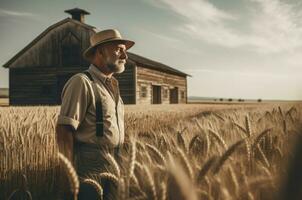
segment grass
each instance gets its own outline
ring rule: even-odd
[[[299,127],[302,115],[301,110],[302,105],[298,103],[262,103],[250,105],[203,105],[193,104],[187,105],[147,106],[126,106],[125,125],[126,138],[124,146],[121,152],[121,161],[117,162],[113,157],[108,155],[109,168],[105,171],[99,171],[86,178],[86,182],[96,189],[99,194],[103,194],[102,185],[102,180],[107,179],[117,186],[116,195],[121,199],[248,199],[277,199],[283,180],[286,175],[287,164],[292,155],[291,148],[299,132]],[[54,136],[54,129],[59,107],[5,107],[0,109],[0,148],[2,155],[0,159],[0,199],[5,199],[17,189],[21,188],[25,176],[27,180],[26,186],[34,199],[58,199],[59,195],[57,185],[58,177],[64,177],[71,182],[71,186],[66,185],[70,191],[77,192],[77,175],[73,173],[70,165],[59,156]],[[58,169],[62,160],[67,171],[63,174]]]

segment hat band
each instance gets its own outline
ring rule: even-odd
[[[94,46],[100,43],[106,42],[112,40],[116,39],[123,40],[122,38],[118,37],[110,37],[112,38],[108,38],[104,40],[99,41],[94,44],[90,45],[93,46]]]

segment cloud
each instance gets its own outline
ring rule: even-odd
[[[234,16],[217,8],[212,4],[204,0],[191,0],[186,2],[182,0],[161,0],[162,2],[168,6],[174,11],[179,14],[189,19],[194,19],[194,21],[207,22],[214,22],[212,23],[218,22],[218,23],[223,20],[228,19],[236,19]]]
[[[161,40],[170,42],[175,43],[179,43],[181,42],[180,39],[171,37],[169,36],[167,36],[161,33],[157,33],[152,31],[150,31],[146,29],[139,29],[139,31],[152,35],[152,36],[160,39]]]
[[[206,69],[186,69],[185,71],[192,74],[195,73],[208,73],[219,74],[224,76],[227,77],[231,75],[233,75],[239,77],[249,77],[257,79],[258,78],[267,78],[270,80],[274,79],[275,78],[287,78],[289,77],[285,74],[274,74],[270,73],[258,72],[254,70],[248,71],[230,70],[218,70],[208,69],[204,68]]]
[[[295,9],[295,5],[291,5],[280,1],[281,0],[245,0],[253,7],[249,10],[251,18],[246,22],[242,20],[241,22],[239,17],[234,14],[218,8],[207,0],[190,0],[189,2],[181,0],[160,0],[161,4],[184,18],[186,22],[177,27],[177,30],[188,35],[193,39],[201,40],[208,43],[230,48],[246,47],[252,50],[262,53],[276,53],[284,51],[292,51],[302,46],[301,40],[302,36],[302,28],[299,22],[301,19],[301,13]],[[243,26],[247,26],[249,30],[247,33],[242,31],[240,28],[235,28],[230,25],[234,22],[239,23]]]
[[[0,9],[0,16],[6,16],[21,17],[35,17],[36,15],[32,13],[26,12],[11,11],[11,10]]]
[[[147,34],[151,36],[154,39],[156,39],[156,42],[159,48],[162,46],[170,46],[168,47],[176,50],[179,52],[188,53],[189,51],[190,55],[200,55],[200,49],[197,48],[193,46],[188,46],[188,44],[184,41],[170,35],[168,36],[163,33],[159,33],[145,29],[137,29],[137,31],[139,31],[143,33],[143,34]],[[154,45],[156,44],[154,43],[153,43]]]
[[[302,28],[299,22],[301,19],[301,12],[294,10],[295,6],[293,5],[287,4],[278,0],[250,0],[253,2],[259,7],[261,12],[255,11],[254,16],[250,23],[252,34],[250,37],[251,44],[258,48],[258,50],[266,52],[272,52],[291,51],[302,46],[301,40],[302,34]]]

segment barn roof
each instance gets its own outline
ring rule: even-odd
[[[66,18],[66,19],[60,21],[50,26],[44,31],[39,35],[31,42],[20,51],[7,62],[2,66],[5,68],[9,68],[12,63],[20,56],[24,53],[34,45],[50,31],[63,24],[70,22],[75,23],[82,26],[87,29],[90,30],[96,29],[95,28],[95,27],[82,23],[76,20],[70,18]]]
[[[127,52],[128,58],[129,56],[130,61],[132,61],[138,64],[139,64],[144,67],[149,68],[160,71],[168,72],[174,74],[184,76],[191,76],[187,74],[171,67],[156,61],[154,61],[150,59],[144,57],[130,52]]]
[[[20,56],[24,53],[34,45],[50,31],[59,26],[66,23],[70,22],[78,24],[91,31],[95,31],[96,29],[95,27],[78,21],[70,18],[66,18],[66,19],[60,21],[50,26],[44,31],[39,35],[31,42],[20,51],[7,62],[2,66],[5,68],[9,68],[12,63]],[[128,55],[130,60],[138,64],[143,67],[150,68],[155,70],[162,71],[182,76],[191,76],[187,74],[171,67],[161,63],[144,57],[133,53],[127,52]]]

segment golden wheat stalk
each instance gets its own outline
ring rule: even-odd
[[[134,172],[136,157],[136,142],[134,139],[132,142],[132,146],[130,154],[130,158],[129,167],[128,177],[131,178],[133,176]]]
[[[251,122],[250,124],[250,119],[249,115],[246,115],[245,118],[246,130],[249,138],[250,137],[253,135],[252,131]]]
[[[177,146],[177,150],[179,154],[183,164],[191,180],[193,180],[194,175],[192,167],[187,157],[183,151],[178,147]]]
[[[120,178],[119,181],[118,194],[118,198],[121,199],[126,199],[126,198],[128,194],[126,192],[126,187],[125,180],[124,178]]]
[[[106,179],[111,181],[117,185],[119,185],[119,180],[117,176],[111,173],[107,172],[102,172],[104,173],[100,173],[99,176],[100,179]]]
[[[161,161],[164,166],[166,164],[166,160],[165,158],[159,150],[154,146],[150,144],[146,144],[146,147],[154,153]]]
[[[104,199],[103,198],[103,189],[101,185],[96,181],[92,179],[86,178],[88,179],[84,179],[83,182],[84,183],[91,185],[96,191],[98,193],[100,200]]]
[[[224,140],[218,133],[211,129],[208,129],[208,131],[218,142],[225,150],[227,150],[227,146]]]
[[[58,155],[59,159],[63,164],[63,166],[65,170],[67,173],[70,185],[71,190],[74,195],[74,199],[76,200],[79,190],[79,180],[76,172],[70,161],[62,154],[59,151]]]
[[[281,117],[283,118],[284,117],[283,112],[280,106],[278,106],[278,110]]]
[[[234,120],[233,124],[240,130],[248,137],[249,137],[249,134],[248,134],[246,129],[242,126],[236,122]]]
[[[218,156],[214,156],[212,157],[205,162],[205,163],[199,172],[199,173],[197,177],[197,183],[201,182],[206,175],[207,173],[211,168],[217,161],[218,160]]]
[[[189,143],[189,150],[188,148],[189,152],[191,152],[195,144],[199,139],[200,135],[198,134],[196,134],[196,135],[192,137]]]
[[[244,140],[244,139],[237,142],[228,148],[227,152],[226,150],[225,152],[218,161],[216,166],[214,170],[214,174],[218,173],[221,168],[226,160],[235,152],[236,148],[240,146],[244,141]]]
[[[121,176],[121,172],[118,164],[114,157],[109,153],[107,153],[106,156],[107,160],[110,162],[112,167],[113,167],[114,173],[117,177],[120,177]]]
[[[251,159],[252,155],[251,146],[249,139],[250,138],[245,138],[244,141],[247,155],[248,166],[249,165],[251,164]]]
[[[168,152],[168,170],[169,174],[167,184],[167,199],[180,200],[197,200],[197,196],[195,188],[192,182],[190,181],[193,179],[190,179],[181,167],[174,159],[172,155]]]
[[[177,142],[178,146],[186,151],[187,151],[185,140],[184,140],[182,132],[177,132]]]
[[[267,128],[269,129],[266,129],[260,133],[254,141],[253,147],[256,147],[254,146],[258,145],[259,142],[269,133],[271,133],[269,132],[273,129],[271,128]]]
[[[152,199],[156,200],[157,198],[157,194],[154,180],[152,175],[149,169],[145,164],[143,167],[143,168],[145,172],[146,176],[146,178],[147,182],[150,187],[151,191]]]
[[[239,194],[239,189],[240,189],[239,185],[238,180],[232,166],[230,164],[228,167],[228,171],[230,175],[233,186],[234,186],[234,191],[237,198]]]
[[[219,113],[213,112],[212,113],[212,114],[223,122],[225,122],[225,120]]]
[[[270,164],[266,156],[259,145],[259,144],[256,145],[258,152],[259,150],[259,152],[264,163],[265,163],[267,167],[270,167]]]
[[[130,178],[130,183],[134,183],[136,186],[140,187],[139,182],[135,174],[133,174]]]
[[[135,162],[136,167],[137,167],[141,170],[143,170],[143,166],[140,162],[136,161]]]
[[[200,131],[203,132],[206,138],[206,154],[205,152],[206,158],[207,158],[209,154],[210,150],[210,145],[211,145],[210,141],[211,143],[209,136],[208,131],[204,131],[201,125],[197,119],[195,117],[195,121]]]

